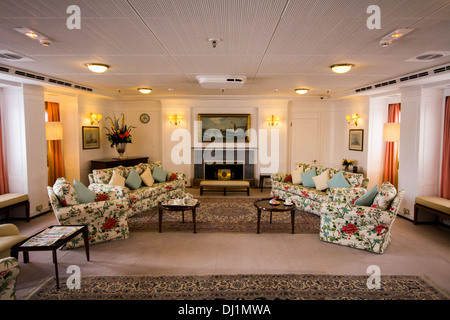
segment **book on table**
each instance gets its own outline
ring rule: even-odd
[[[22,246],[46,246],[54,244],[55,242],[72,234],[78,230],[82,228],[82,226],[55,226],[47,228],[38,234],[30,238],[29,240],[22,244]]]

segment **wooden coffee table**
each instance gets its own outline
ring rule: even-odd
[[[261,215],[262,211],[270,211],[270,223],[272,223],[272,212],[291,212],[291,216],[292,234],[294,234],[295,212],[296,209],[294,204],[289,206],[284,205],[284,200],[278,199],[280,203],[279,205],[273,205],[268,202],[273,198],[266,198],[257,200],[254,204],[257,209],[257,233],[260,234],[260,225]]]
[[[88,229],[87,225],[52,225],[41,231],[18,243],[11,247],[10,251],[10,255],[18,259],[19,250],[23,252],[24,259],[24,263],[29,263],[29,251],[52,251],[53,258],[53,262],[55,267],[56,281],[56,286],[59,290],[60,287],[59,282],[58,270],[57,255],[56,250],[78,235],[82,233],[83,235],[85,249],[86,253],[87,261],[90,261],[89,252]],[[31,246],[26,244],[30,239],[40,234],[45,230],[59,227],[78,227],[79,229],[75,231],[64,237],[57,240],[53,243],[45,245],[35,245]]]
[[[182,221],[184,224],[184,211],[191,211],[192,213],[193,227],[193,232],[196,233],[196,208],[200,206],[200,201],[196,201],[198,202],[194,205],[190,206],[191,205],[167,205],[160,202],[159,205],[158,211],[159,215],[159,231],[161,234],[162,230],[162,221],[163,211],[181,211],[182,213]]]

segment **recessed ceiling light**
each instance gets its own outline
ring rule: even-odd
[[[298,94],[306,94],[308,91],[309,93],[309,89],[303,88],[297,88],[299,89],[295,89],[295,92]]]
[[[93,63],[86,63],[85,66],[86,66],[93,72],[98,73],[102,73],[108,70],[109,66],[105,64]]]
[[[352,64],[337,64],[330,66],[331,70],[336,73],[345,73],[349,71],[354,65]]]
[[[147,94],[152,92],[152,89],[148,88],[138,88],[138,91],[143,94]]]

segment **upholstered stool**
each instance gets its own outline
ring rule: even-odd
[[[16,207],[21,206],[25,206],[26,219],[27,223],[30,219],[30,206],[29,199],[27,194],[13,193],[5,193],[7,194],[0,195],[0,213],[5,213],[7,217],[8,220],[9,216],[9,210]]]

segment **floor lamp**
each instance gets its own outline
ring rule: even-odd
[[[58,140],[62,140],[63,138],[63,130],[62,123],[60,122],[55,122],[49,121],[51,122],[46,122],[46,139],[48,142]],[[54,168],[53,167],[53,160],[54,155],[49,147],[49,142],[47,145],[47,155],[48,153],[47,159],[48,175],[48,179],[49,185],[53,185],[54,181],[53,182],[49,181],[54,179],[54,177],[50,178],[50,172],[53,172]]]
[[[398,180],[399,160],[399,156],[398,158],[399,152],[400,130],[400,123],[385,123],[383,127],[383,140],[386,142],[391,142],[396,143],[398,144],[396,150],[396,161],[395,178],[394,185],[397,189],[398,187]]]

